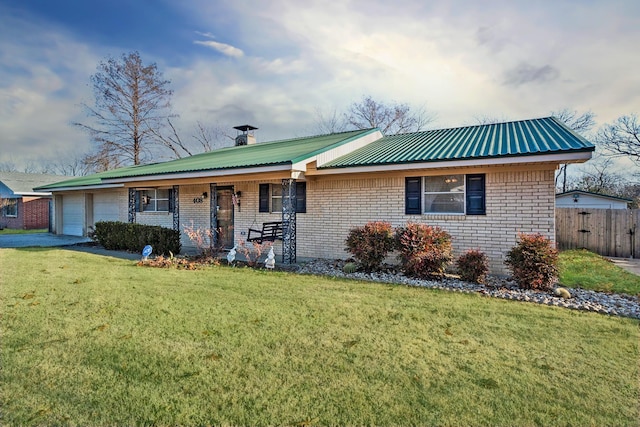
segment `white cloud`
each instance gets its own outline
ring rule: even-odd
[[[544,116],[560,108],[594,111],[600,124],[640,110],[640,56],[634,54],[640,41],[639,2],[592,1],[587,7],[560,0],[552,7],[539,2],[446,2],[355,0],[348,2],[305,1],[304,5],[283,0],[273,0],[258,7],[254,1],[217,2],[190,0],[180,4],[185,14],[191,12],[188,28],[208,28],[212,32],[200,32],[193,43],[224,55],[210,55],[206,49],[196,48],[178,65],[161,67],[172,83],[174,108],[187,135],[194,121],[229,126],[247,123],[259,126],[258,137],[262,141],[312,133],[317,111],[341,110],[365,94],[384,101],[407,102],[415,108],[424,107],[438,115],[437,127],[454,126],[472,122],[474,117],[495,116],[516,119]],[[50,137],[48,144],[40,144],[38,150],[56,150],[63,145],[83,147],[87,139],[66,125],[80,112],[76,105],[89,96],[86,85],[104,49],[33,25],[14,37],[0,37],[0,64],[12,64],[29,72],[0,71],[1,145]],[[55,39],[40,53],[35,40]],[[168,49],[167,59],[176,53]]]
[[[4,20],[5,26],[0,37],[0,122],[0,162],[11,162],[21,166],[37,159],[55,159],[62,153],[83,153],[91,147],[86,136],[71,126],[71,122],[83,118],[78,104],[91,95],[86,83],[98,60],[89,47],[51,28],[45,28],[38,24],[5,15]]]
[[[244,56],[244,52],[240,49],[235,47],[228,44],[218,42],[211,40],[204,41],[196,40],[194,44],[205,46],[215,50],[227,56],[232,57],[238,58]]]

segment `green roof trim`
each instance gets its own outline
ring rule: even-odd
[[[131,169],[143,167],[147,165],[139,165],[137,166],[133,166],[125,167],[80,177],[76,177],[46,185],[37,188],[37,190],[50,190],[62,188],[82,187],[99,185],[103,185],[103,179],[116,178],[122,173]]]
[[[229,170],[243,168],[253,168],[282,165],[288,165],[305,160],[369,134],[377,131],[377,129],[367,129],[308,137],[297,138],[240,146],[229,147],[166,162],[126,167],[83,177],[76,178],[41,187],[48,190],[64,188],[99,185],[104,184],[106,180],[118,180],[136,177],[220,170]]]
[[[431,162],[440,162],[488,158],[525,156],[574,152],[594,152],[595,146],[570,129],[554,116],[545,118],[428,131],[387,136],[323,165],[318,169],[358,167],[397,164]]]

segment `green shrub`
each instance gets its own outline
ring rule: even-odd
[[[451,237],[447,232],[440,228],[418,223],[407,223],[406,226],[397,228],[395,233],[396,245],[400,253],[399,258],[405,273],[409,276],[424,278],[442,276],[446,268],[452,261],[452,250]]]
[[[350,252],[365,271],[368,272],[379,270],[385,257],[394,247],[394,238],[391,224],[387,222],[378,221],[374,222],[370,222],[361,227],[356,227],[351,229],[346,240],[346,251]]]
[[[343,267],[343,272],[347,274],[352,274],[356,272],[357,272],[357,264],[352,262],[347,262]]]
[[[181,249],[180,235],[179,231],[158,226],[154,226],[131,223],[127,223],[111,221],[103,221],[95,223],[95,240],[106,249],[113,250],[125,250],[133,252],[141,252],[146,245],[152,245],[154,254],[162,254],[167,255],[171,253],[179,253]]]
[[[475,249],[469,249],[456,260],[457,271],[462,280],[475,283],[485,283],[489,269],[488,264],[488,258],[482,251]]]
[[[519,233],[517,245],[512,248],[507,254],[505,263],[512,272],[514,279],[520,288],[527,289],[536,289],[549,291],[557,281],[558,275],[558,252],[553,246],[550,240],[539,233],[533,234],[529,234]]]

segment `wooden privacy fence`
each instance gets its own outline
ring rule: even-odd
[[[604,256],[632,258],[640,258],[640,239],[637,235],[640,222],[640,209],[596,209],[574,208],[556,208],[556,241],[559,250],[584,248]]]

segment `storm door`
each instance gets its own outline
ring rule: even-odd
[[[233,187],[216,187],[216,216],[217,222],[216,226],[217,234],[217,242],[222,248],[229,249],[233,247],[234,243],[234,232],[233,228],[234,222],[234,208],[232,200]]]

